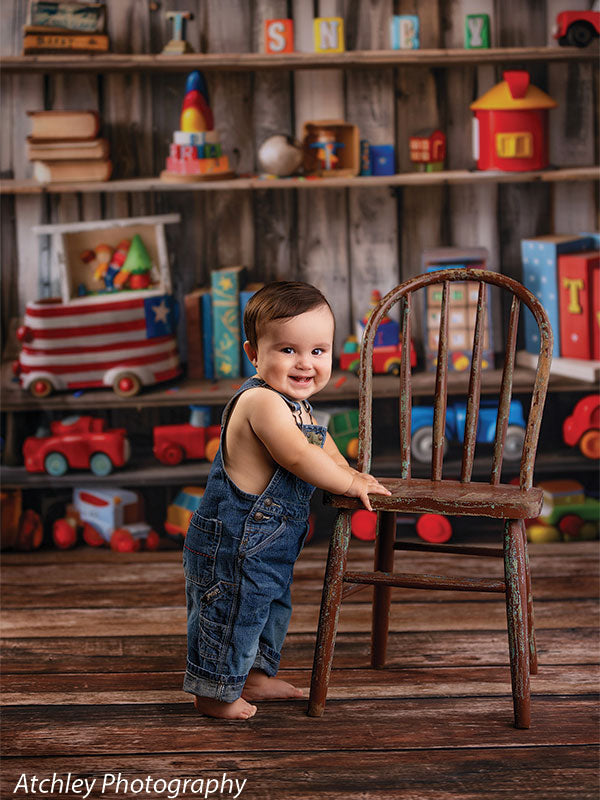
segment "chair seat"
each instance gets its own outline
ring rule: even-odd
[[[492,485],[488,483],[474,482],[465,483],[455,480],[432,481],[427,479],[416,479],[378,478],[379,482],[392,492],[390,496],[378,495],[369,495],[373,510],[407,512],[434,513],[453,515],[469,515],[505,519],[525,519],[537,517],[541,511],[542,501],[542,491],[539,487],[523,491],[517,486],[508,484]],[[337,495],[326,495],[326,502],[334,507],[342,509],[359,509],[363,507],[360,499]]]

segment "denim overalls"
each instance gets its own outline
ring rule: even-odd
[[[228,702],[239,699],[250,668],[259,668],[271,677],[277,673],[281,650],[291,615],[290,589],[293,567],[308,531],[309,502],[315,487],[279,466],[261,495],[244,492],[234,484],[225,471],[222,454],[228,418],[238,397],[249,388],[269,386],[257,376],[246,381],[228,403],[223,413],[220,446],[209,474],[206,490],[199,507],[192,517],[184,543],[183,562],[186,584],[188,639],[187,667],[183,687],[186,692]],[[326,434],[324,426],[301,424],[300,404],[278,393],[288,405],[298,425],[311,443],[323,446]]]

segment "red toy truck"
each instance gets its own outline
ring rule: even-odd
[[[558,40],[559,44],[568,46],[585,47],[590,44],[592,40],[600,35],[600,12],[597,10],[584,11],[575,10],[561,12],[557,15],[553,33],[554,38]]]
[[[122,467],[130,458],[130,444],[125,429],[106,429],[104,420],[87,416],[72,416],[59,421],[52,421],[49,435],[45,431],[40,435],[28,437],[24,442],[23,451],[26,470],[32,472],[46,472],[55,477],[64,475],[69,468],[91,470],[95,475],[102,476],[110,474],[114,467]]]
[[[581,399],[576,405],[572,413],[563,423],[563,439],[568,446],[578,446],[584,456],[593,459],[600,459],[600,394],[591,394]]]
[[[153,453],[160,462],[166,465],[177,465],[184,459],[206,459],[212,463],[219,446],[220,434],[220,425],[209,425],[210,417],[210,407],[200,406],[190,406],[191,411],[189,423],[160,426],[155,427],[153,433],[154,444]]]

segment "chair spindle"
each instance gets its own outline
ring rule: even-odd
[[[497,486],[500,482],[504,446],[510,411],[515,360],[520,302],[515,294],[512,301],[506,345],[506,352],[501,383],[501,387],[493,452],[493,459],[490,483]]]
[[[487,284],[480,282],[479,288],[473,344],[472,358],[466,414],[461,473],[461,482],[467,482],[471,480],[475,451],[478,423],[481,386],[481,367],[485,333],[484,326],[484,321],[487,298]]]
[[[410,449],[411,439],[411,371],[410,356],[411,334],[411,294],[407,294],[404,298],[402,313],[402,351],[400,371],[400,389],[399,412],[400,444],[401,470],[401,479],[409,479],[411,475],[411,453]]]
[[[435,393],[433,428],[432,457],[431,470],[431,480],[439,482],[442,478],[442,467],[443,463],[447,400],[448,356],[448,323],[449,305],[448,301],[449,287],[449,281],[444,281],[440,317]]]

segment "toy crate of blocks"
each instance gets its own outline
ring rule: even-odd
[[[449,287],[448,352],[448,367],[450,371],[464,371],[470,368],[478,294],[478,284],[467,279],[463,282],[453,282]],[[422,260],[423,272],[430,272],[449,268],[480,269],[490,269],[487,265],[488,254],[485,248],[438,248],[424,251]],[[443,288],[442,284],[436,284],[428,287],[425,297],[425,306],[423,318],[424,336],[423,342],[427,371],[436,371],[441,306]],[[485,322],[482,369],[491,369],[494,365],[492,315],[491,298],[488,294]]]

